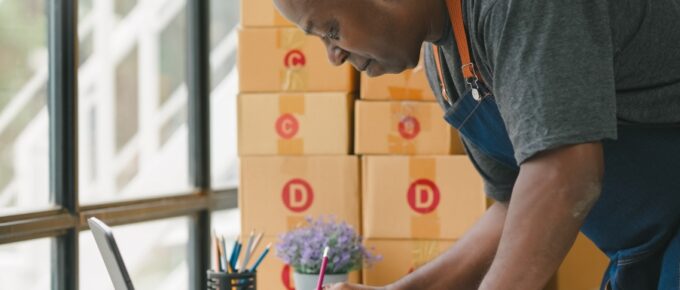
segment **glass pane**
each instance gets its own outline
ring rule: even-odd
[[[48,176],[49,166],[48,112],[46,106],[46,89],[48,78],[47,25],[45,0],[0,0],[0,216],[50,205]]]
[[[188,288],[188,278],[187,251],[188,247],[188,218],[175,218],[164,220],[113,227],[114,236],[132,281],[136,289],[144,289],[183,290]],[[90,231],[82,231],[80,235],[80,289],[114,289],[110,278],[92,235]]]
[[[51,260],[50,249],[51,239],[40,239],[36,240],[0,245],[0,284],[3,289],[20,289],[25,290],[50,289],[50,283],[51,275],[50,266]]]
[[[190,192],[188,177],[187,94],[185,71],[186,37],[186,0],[162,0],[143,2],[128,0],[100,1],[79,0],[82,7],[80,12],[79,35],[81,49],[79,75],[79,138],[80,201],[86,203],[145,197],[156,195]]]
[[[215,188],[226,188],[235,187],[238,182],[238,175],[236,113],[236,96],[238,92],[238,74],[236,69],[237,37],[237,28],[239,21],[239,1],[210,0],[211,16],[211,51],[210,55],[211,71],[211,143],[212,183]]]
[[[240,210],[236,208],[234,209],[216,211],[212,212],[211,224],[216,233],[223,236],[229,240],[235,239],[240,234],[241,228],[240,230],[241,225]]]
[[[131,12],[137,3],[137,1],[135,0],[115,0],[114,3],[114,8],[115,12],[118,16],[123,17],[127,16],[127,14]]]
[[[78,14],[80,18],[78,19],[81,19],[86,15],[90,13],[92,9],[92,1],[94,0],[80,0],[78,4]]]

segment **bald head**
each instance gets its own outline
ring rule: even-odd
[[[339,65],[347,61],[360,71],[365,70],[371,77],[385,73],[399,73],[405,69],[414,67],[418,62],[422,43],[432,36],[432,30],[434,18],[441,18],[443,0],[273,0],[281,14],[309,34],[321,38],[326,46],[329,60],[334,64]],[[445,22],[439,21],[442,28]]]

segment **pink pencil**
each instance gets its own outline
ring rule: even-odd
[[[325,247],[321,267],[319,275],[319,279],[317,285],[316,290],[322,290],[323,282],[325,275],[326,267],[327,269],[328,255],[329,247]]]

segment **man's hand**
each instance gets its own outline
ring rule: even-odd
[[[361,285],[352,284],[346,283],[335,283],[337,284],[329,285],[325,285],[323,289],[326,290],[387,290],[387,288],[383,287],[372,287]]]

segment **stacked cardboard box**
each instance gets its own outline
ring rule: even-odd
[[[400,74],[384,75],[373,79],[362,73],[361,80],[361,100],[356,103],[356,131],[355,148],[357,154],[368,155],[397,154],[417,155],[426,154],[434,155],[465,154],[456,132],[443,119],[443,114],[428,84],[423,66],[418,66],[412,70],[408,70]]]
[[[365,283],[371,285],[385,285],[396,280],[429,261],[450,246],[482,215],[486,208],[486,202],[482,192],[482,184],[466,156],[426,156],[364,156],[362,165],[363,185],[363,215],[364,233],[368,240],[368,244],[385,257],[385,261],[365,270],[363,275]]]
[[[371,79],[362,74],[361,91],[361,100],[356,103],[355,114],[355,147],[357,154],[362,154],[362,216],[364,235],[367,239],[367,245],[383,256],[383,261],[363,271],[364,284],[380,286],[391,283],[431,260],[451,246],[486,210],[486,199],[482,191],[482,182],[463,150],[456,132],[443,120],[441,108],[435,100],[421,66],[398,75],[387,75]]]
[[[573,246],[560,267],[556,276],[555,289],[560,290],[595,290],[599,289],[602,282],[602,278],[609,263],[607,256],[600,251],[592,242],[580,233]]]
[[[348,65],[333,67],[327,59],[323,43],[317,38],[308,36],[285,20],[276,10],[271,0],[249,0],[242,2],[242,25],[239,36],[239,52],[240,94],[238,98],[238,140],[241,159],[241,177],[239,199],[242,221],[242,237],[246,237],[253,230],[265,233],[262,244],[276,243],[280,234],[303,224],[306,217],[333,216],[360,229],[360,200],[359,159],[352,155],[352,128],[356,72]],[[258,288],[276,290],[293,289],[291,269],[275,256],[276,251],[272,248],[272,254],[258,269]],[[360,282],[358,272],[350,276],[351,281]]]

